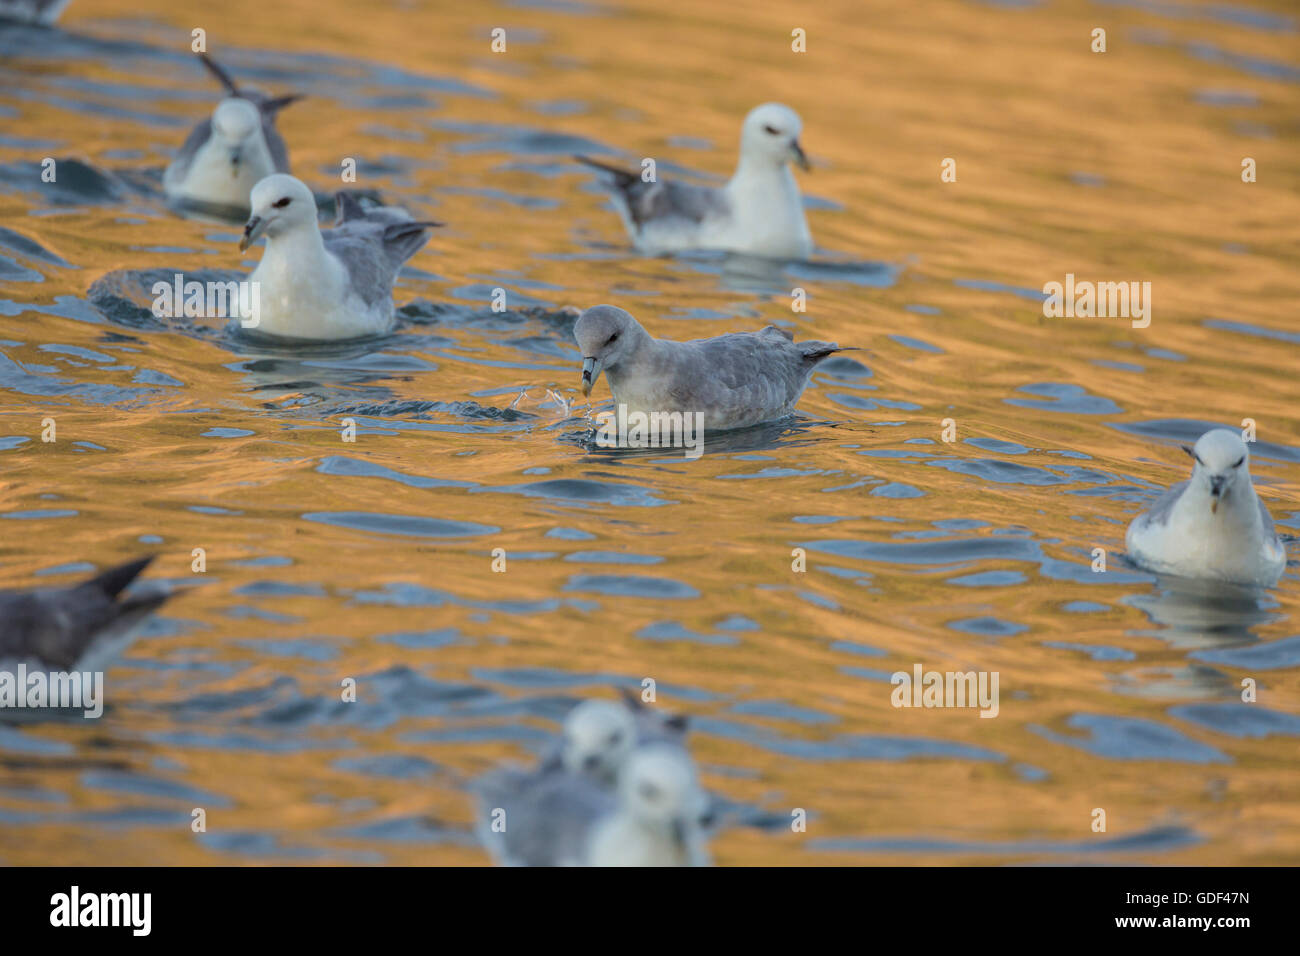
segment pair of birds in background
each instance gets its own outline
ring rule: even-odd
[[[395,318],[392,290],[401,266],[428,242],[428,229],[441,224],[430,221],[417,222],[400,208],[367,205],[352,193],[340,192],[336,198],[337,217],[333,230],[320,231],[316,198],[306,185],[289,174],[289,152],[274,123],[281,110],[302,97],[297,93],[272,98],[239,85],[204,52],[197,57],[218,80],[227,94],[208,118],[194,127],[163,176],[166,196],[183,209],[225,217],[248,216],[240,251],[265,235],[268,249],[249,280],[258,283],[258,310],[255,327],[260,334],[297,339],[334,340],[382,334],[390,330]]]
[[[427,242],[427,229],[439,223],[415,220],[393,207],[368,207],[348,192],[337,193],[338,217],[334,229],[320,232],[315,197],[303,183],[289,175],[288,152],[274,124],[279,111],[300,97],[295,94],[271,98],[242,88],[205,53],[201,60],[228,93],[208,119],[194,128],[163,178],[169,196],[181,204],[230,208],[246,201],[251,208],[240,250],[265,236],[268,247],[250,280],[259,283],[258,333],[288,338],[334,340],[382,334],[392,329],[395,316],[391,291],[401,265]],[[655,339],[628,313],[603,305],[584,313],[574,329],[584,360],[583,390],[586,395],[604,370],[616,401],[632,411],[703,412],[705,428],[716,430],[745,427],[791,414],[817,363],[840,349],[836,344],[815,341],[795,344],[790,334],[775,327],[684,343]],[[615,203],[637,247],[650,253],[710,248],[775,258],[808,258],[813,244],[790,163],[810,168],[799,139],[803,127],[797,113],[780,104],[765,104],[752,110],[742,125],[740,157],[734,177],[722,189],[648,180],[583,156],[578,159],[609,174]]]
[[[698,772],[685,746],[686,722],[681,715],[665,715],[625,690],[621,704],[599,699],[582,702],[567,714],[560,737],[530,771],[503,767],[472,783],[477,811],[476,829],[484,846],[499,865],[676,866],[708,866],[706,827],[711,821],[710,801],[698,782]]]
[[[813,244],[791,163],[812,169],[800,143],[802,119],[786,105],[768,102],[753,109],[742,123],[738,168],[723,188],[648,179],[583,155],[574,158],[604,173],[617,210],[635,246],[646,254],[663,254],[704,248],[776,259],[807,259],[813,254]],[[297,93],[272,98],[236,84],[232,77],[205,53],[199,53],[200,62],[219,80],[227,94],[207,119],[196,125],[163,176],[166,195],[179,203],[226,209],[247,209],[254,186],[273,173],[290,174],[288,150],[274,123],[280,110],[302,97]],[[253,201],[254,216],[261,212]]]

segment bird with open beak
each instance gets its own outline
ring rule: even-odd
[[[1194,462],[1191,478],[1172,487],[1148,510],[1133,520],[1126,535],[1126,548],[1136,563],[1153,571],[1190,578],[1212,579],[1251,586],[1268,586],[1276,582],[1286,567],[1286,553],[1267,509],[1256,494],[1249,469],[1249,449],[1236,430],[1216,429],[1204,433],[1193,447],[1183,447]]]

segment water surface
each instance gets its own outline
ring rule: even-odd
[[[1300,421],[1294,384],[1299,210],[1297,17],[1289,4],[913,2],[895,5],[691,2],[367,5],[234,0],[196,16],[167,3],[76,0],[58,32],[0,26],[0,586],[53,585],[145,551],[161,554],[152,575],[185,588],[108,677],[109,710],[100,721],[0,726],[0,861],[11,863],[478,862],[464,780],[538,749],[574,700],[655,679],[661,705],[693,716],[692,749],[728,813],[714,847],[719,863],[1296,862],[1300,857],[1300,594],[1293,569],[1264,596],[1193,596],[1123,563],[1126,522],[1187,467],[1178,446],[1212,425],[1256,421],[1255,481],[1284,532],[1300,526]],[[290,349],[240,342],[210,323],[153,320],[142,293],[158,275],[244,272],[237,227],[178,218],[159,199],[160,169],[217,92],[187,50],[195,26],[236,76],[275,92],[308,92],[281,117],[297,175],[327,195],[352,157],[362,186],[447,224],[402,275],[398,332],[364,347]],[[771,324],[866,349],[825,363],[792,421],[709,441],[701,460],[591,449],[568,308],[622,304],[657,334],[684,339]],[[800,176],[819,249],[816,263],[756,272],[709,254],[651,260],[633,255],[602,193],[569,154],[661,158],[659,170],[716,182],[730,171],[740,117],[766,98],[798,108],[815,172]],[[1064,277],[1153,282],[1153,323],[1144,330],[1117,319],[1044,319],[1039,289]],[[892,708],[890,673],[925,669],[999,671],[1000,714]],[[59,159],[58,183],[39,182],[44,157]],[[1109,53],[1088,51],[1097,25],[1108,28]],[[792,28],[808,30],[808,53],[789,52]],[[791,809],[809,812],[808,833],[790,833]],[[208,833],[190,832],[192,808],[208,810]],[[1258,183],[1240,182],[1242,157],[1257,160]],[[957,183],[939,181],[944,157],[957,159]],[[507,29],[507,53],[489,51],[496,26]],[[57,420],[57,443],[39,440],[45,417]],[[1093,808],[1106,809],[1108,832],[1091,832]],[[193,549],[206,549],[207,573],[191,573]],[[1239,698],[1246,677],[1258,682],[1257,703]]]

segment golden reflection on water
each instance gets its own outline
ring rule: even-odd
[[[84,767],[132,767],[229,800],[209,813],[210,831],[271,833],[282,847],[321,848],[327,861],[376,850],[390,863],[482,863],[472,843],[375,841],[339,835],[357,824],[419,818],[431,828],[464,828],[471,812],[458,780],[522,752],[505,739],[413,743],[406,734],[465,722],[411,719],[382,727],[332,723],[280,734],[248,728],[249,746],[226,750],[183,742],[209,728],[170,709],[196,695],[262,688],[291,674],[302,697],[333,699],[341,680],[403,665],[446,682],[490,683],[509,694],[587,692],[497,683],[500,671],[653,676],[662,687],[708,691],[703,700],[662,691],[664,705],[812,741],[859,735],[926,739],[994,751],[1007,759],[803,760],[733,738],[699,732],[691,744],[710,788],[781,816],[800,806],[814,814],[807,835],[732,827],[714,843],[719,863],[949,863],[1087,857],[1082,853],[982,852],[980,845],[1025,841],[1088,846],[1092,808],[1106,808],[1111,839],[1173,825],[1201,838],[1179,849],[1107,857],[1168,863],[1282,863],[1300,859],[1300,777],[1295,736],[1229,737],[1167,714],[1189,700],[1235,700],[1241,677],[1256,676],[1268,710],[1300,713],[1297,668],[1195,677],[1200,663],[1121,598],[1151,586],[1047,579],[1032,562],[983,560],[962,566],[871,562],[810,553],[808,575],[790,573],[791,548],[819,538],[888,542],[960,518],[984,523],[953,538],[1019,528],[1053,558],[1085,566],[1094,546],[1118,555],[1135,503],[1079,493],[1097,485],[994,483],[912,459],[860,455],[938,436],[940,420],[953,417],[961,434],[1027,445],[1015,458],[961,443],[923,452],[1057,470],[1067,465],[1168,485],[1185,471],[1177,448],[1112,426],[1163,419],[1257,420],[1262,441],[1300,446],[1291,343],[1206,325],[1216,319],[1296,333],[1300,205],[1296,79],[1270,79],[1196,58],[1197,42],[1296,69],[1295,34],[1075,0],[1024,9],[952,0],[870,3],[622,3],[582,15],[495,4],[386,3],[367,5],[235,0],[194,17],[175,4],[76,0],[62,23],[68,30],[186,48],[191,28],[205,27],[210,47],[328,53],[458,80],[492,95],[434,94],[438,109],[362,111],[317,95],[286,109],[281,124],[298,176],[329,191],[342,157],[408,160],[400,181],[359,182],[449,224],[412,263],[437,278],[404,280],[397,299],[456,300],[456,291],[516,274],[558,305],[623,304],[658,334],[685,339],[794,319],[796,335],[865,346],[874,392],[821,377],[800,406],[818,425],[797,442],[694,461],[584,457],[538,400],[548,387],[575,393],[578,368],[510,345],[515,336],[557,334],[535,326],[488,334],[463,323],[419,329],[451,344],[407,349],[437,368],[383,377],[394,399],[506,405],[523,388],[529,428],[383,430],[342,445],[337,418],[312,414],[313,389],[261,389],[219,345],[176,334],[139,334],[139,363],[186,383],[140,403],[108,406],[71,395],[0,394],[0,435],[37,435],[42,416],[56,415],[60,441],[3,452],[0,512],[70,508],[78,517],[2,522],[0,586],[32,585],[35,571],[85,559],[101,564],[141,552],[141,534],[165,539],[154,574],[188,584],[191,548],[206,548],[209,573],[167,611],[189,625],[175,636],[137,643],[130,659],[209,662],[227,670],[119,669],[109,679],[117,709],[98,726],[51,725],[33,733],[72,745],[77,756],[0,772],[0,810],[32,811],[15,792],[29,786],[68,795],[60,810],[80,815],[158,801],[86,785]],[[487,150],[460,123],[562,132],[723,176],[731,170],[740,117],[767,98],[799,109],[815,171],[799,177],[806,192],[836,205],[808,215],[823,251],[903,267],[886,289],[808,277],[809,312],[792,316],[788,299],[729,290],[708,270],[629,254],[615,216],[564,152],[537,156],[507,144]],[[35,216],[31,197],[0,193],[0,220],[79,268],[42,268],[44,283],[3,285],[3,298],[46,308],[116,268],[238,268],[233,229],[185,221],[143,204]],[[0,858],[12,863],[202,863],[278,859],[274,852],[220,853],[193,839],[183,799],[177,825],[139,830],[57,821],[0,826]],[[6,132],[110,168],[162,165],[184,134],[12,96]],[[1154,322],[1143,331],[1116,319],[1046,320],[1033,300],[958,283],[965,279],[1032,290],[1065,276],[1153,282]],[[1230,764],[1107,758],[1058,742],[1076,713],[1151,719],[1230,756]],[[846,670],[907,671],[915,664],[1001,673],[1001,715],[892,709],[888,684]],[[104,327],[28,311],[0,320],[11,360],[49,367],[47,341],[104,351]],[[502,529],[486,539],[388,537],[301,519],[303,512],[371,512],[477,522]],[[648,488],[665,506],[578,505],[495,490],[531,481],[587,478]],[[79,79],[143,87],[141,103],[193,120],[211,101],[150,100],[158,84],[216,93],[200,71],[152,78],[125,60],[115,69],[88,60]],[[661,576],[699,589],[699,599],[657,601],[567,590],[582,573]],[[1071,414],[1009,404],[1025,384],[1075,384],[1118,405],[1113,414]],[[430,780],[389,780],[339,769],[339,757],[389,753],[420,755],[442,768]],[[665,618],[705,635],[736,614],[758,622],[731,644],[643,640],[636,633]],[[815,852],[807,842],[838,837],[973,843],[969,851]],[[1253,471],[1276,520],[1295,514],[1300,470],[1258,459]],[[425,487],[317,471],[331,455],[476,487]],[[1294,575],[1283,580],[1257,641],[1289,637],[1298,603]],[[355,599],[403,583],[446,592],[456,603],[410,608]],[[728,714],[735,701],[777,701],[831,718],[819,724]],[[559,559],[575,549],[659,555],[653,567],[585,565]],[[379,636],[454,627],[455,643],[415,650]],[[265,642],[301,639],[334,649],[325,661],[264,652]],[[1025,628],[1002,638],[955,630],[952,623],[990,616]],[[24,82],[42,90],[69,72],[67,62],[31,61]],[[965,588],[951,579],[996,569],[1021,573],[1022,583]],[[490,548],[556,554],[490,573]],[[1044,641],[1126,648],[1132,660],[1098,660]],[[59,368],[64,381],[127,383],[106,368]],[[857,411],[830,398],[837,393],[920,406]],[[268,599],[240,592],[266,578],[309,590]],[[475,605],[562,600],[533,614],[478,610]],[[1253,93],[1251,106],[1205,103],[1205,90]],[[919,498],[870,495],[886,481],[919,488]],[[594,534],[586,543],[545,537],[557,525]],[[271,554],[294,562],[269,569],[231,563]],[[551,200],[549,209],[507,202],[481,191]],[[509,52],[493,56],[488,32],[506,27]],[[249,605],[286,618],[276,623],[231,613]],[[791,28],[807,29],[808,53],[790,53]],[[832,646],[847,641],[886,651],[857,657]],[[1089,52],[1095,26],[1108,29],[1108,53]],[[942,158],[956,158],[958,182],[940,183]],[[1258,161],[1258,183],[1240,181],[1244,156]],[[239,716],[224,712],[214,733],[241,731]],[[1095,614],[1062,611],[1070,601],[1104,604]],[[5,144],[0,162],[39,159]],[[203,437],[212,428],[248,429],[244,437]],[[938,346],[920,352],[890,334]],[[1280,0],[1253,9],[1294,13]]]

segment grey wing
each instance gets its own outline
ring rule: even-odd
[[[720,406],[770,408],[787,404],[797,399],[804,385],[808,371],[799,348],[779,329],[769,327],[758,333],[734,333],[687,344],[698,348],[703,358],[703,368]]]
[[[290,169],[287,148],[283,138],[278,132],[274,125],[274,116],[263,114],[262,131],[275,171],[282,173],[289,173]]]
[[[631,220],[639,229],[649,223],[668,223],[674,221],[685,223],[699,223],[709,216],[725,214],[730,208],[721,189],[662,181],[646,182],[638,174],[583,156],[577,156],[578,161],[608,174],[606,181],[623,203]]]
[[[471,782],[469,788],[479,804],[480,808],[492,809],[525,792],[540,778],[540,771],[528,771],[512,768],[503,768],[491,772]]]
[[[514,803],[519,794],[526,791],[527,782],[532,774],[524,771],[512,769],[499,769],[470,782],[468,788],[474,799],[476,807],[475,831],[480,841],[496,863],[502,865],[514,862],[507,842],[509,835],[509,806]],[[506,812],[506,832],[501,832],[493,829],[501,810]]]
[[[394,272],[429,241],[428,228],[438,223],[413,221],[408,218],[404,221],[390,221],[383,229],[383,241],[385,252],[393,266]]]
[[[371,304],[391,297],[393,284],[401,265],[429,241],[428,229],[439,224],[425,221],[414,221],[404,210],[394,207],[363,208],[349,197],[344,199],[341,207],[342,221],[333,228],[322,233],[326,247],[341,260],[349,276],[350,285],[363,302]]]
[[[639,178],[623,189],[632,219],[639,227],[651,223],[685,223],[698,224],[708,217],[725,214],[729,208],[722,191],[715,188],[670,182],[643,183]]]
[[[351,292],[368,306],[391,299],[393,283],[396,277],[396,266],[387,256],[383,247],[383,227],[363,220],[358,220],[321,232],[327,250],[339,259],[347,274]]]
[[[191,131],[177,153],[167,171],[168,178],[180,181],[186,177],[190,165],[197,153],[212,136],[211,119],[208,118],[197,124]]]
[[[219,82],[228,96],[239,96],[243,95],[231,75],[206,52],[199,52],[197,56],[201,63]]]
[[[615,809],[616,801],[614,796],[589,780],[564,772],[549,775],[548,784],[533,805],[533,815],[525,819],[524,826],[516,828],[522,845],[536,861],[535,865],[564,865],[584,861],[588,835],[595,822]],[[534,845],[539,852],[532,855]]]
[[[1135,523],[1141,526],[1164,526],[1168,524],[1173,508],[1189,484],[1189,481],[1183,481],[1172,486],[1163,493],[1152,505],[1147,511],[1138,516]],[[1271,517],[1268,524],[1271,528]]]
[[[504,811],[504,831],[495,833],[481,823],[480,835],[496,858],[520,865],[539,866],[561,865],[580,862],[584,855],[587,835],[593,822],[613,810],[615,799],[590,781],[561,770],[542,770],[530,772],[507,771],[489,776],[479,790],[480,815],[490,817],[495,810]]]
[[[1263,500],[1256,495],[1258,505],[1260,513],[1261,525],[1266,539],[1273,540],[1281,540],[1276,532],[1273,520],[1269,511]]]
[[[303,97],[299,94],[289,94],[277,97],[269,97],[256,95],[244,90],[239,95],[257,105],[262,119],[262,130],[267,147],[276,171],[286,173],[290,171],[288,154],[286,144],[276,128],[275,122],[280,110]]]
[[[539,752],[535,772],[539,774],[549,772],[557,772],[563,769],[563,761],[564,741],[563,737],[555,737],[548,741]]]

